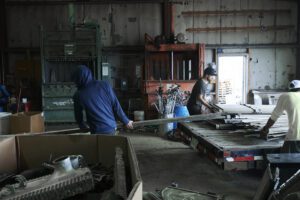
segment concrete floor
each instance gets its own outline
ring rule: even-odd
[[[175,142],[164,139],[153,134],[139,133],[126,133],[121,135],[129,136],[136,152],[143,183],[143,190],[149,192],[153,192],[157,189],[162,189],[174,182],[178,183],[178,187],[192,190],[204,193],[211,192],[224,195],[226,200],[241,200],[252,199],[262,176],[262,172],[256,171],[224,171],[218,166],[203,155],[180,142]]]
[[[120,135],[129,137],[136,153],[143,182],[143,192],[154,192],[169,186],[174,182],[178,184],[178,187],[205,193],[209,192],[224,195],[226,200],[252,200],[256,190],[263,174],[261,171],[225,171],[218,166],[204,155],[192,149],[188,146],[180,142],[171,141],[160,137],[154,133],[146,133],[142,131],[128,131],[119,133]],[[73,125],[69,127],[64,126],[55,126],[47,127],[48,130],[56,130],[77,127]]]

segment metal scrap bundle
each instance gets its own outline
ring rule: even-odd
[[[95,199],[95,198],[104,200],[107,199],[127,199],[126,178],[126,173],[122,150],[117,147],[116,154],[116,159],[115,168],[120,168],[117,170],[112,167],[108,168],[103,166],[99,163],[91,166],[88,166],[81,155],[73,155],[60,157],[50,162],[44,163],[39,168],[27,170],[18,175],[7,173],[0,174],[0,199],[7,200],[30,200],[28,199],[45,200],[78,199]],[[114,179],[114,174],[119,175],[121,172],[124,177],[122,181]],[[114,185],[118,185],[118,190],[114,189]],[[125,189],[123,189],[119,186],[123,184]],[[124,163],[121,166],[120,163]]]
[[[0,192],[0,198],[5,200],[34,199],[62,199],[94,189],[94,183],[91,171],[86,167],[81,166],[79,163],[79,156],[68,156],[66,157],[62,157],[55,160],[51,164],[46,164],[45,167],[52,168],[53,172],[54,173],[29,180],[27,180],[24,176],[20,175],[16,176],[16,183],[3,187]]]
[[[223,195],[221,195],[213,193],[207,192],[209,193],[202,193],[185,189],[174,187],[167,187],[162,190],[157,192],[145,193],[144,192],[143,199],[146,200],[180,200],[184,199],[203,200],[222,200],[224,199]]]
[[[160,85],[157,91],[157,98],[156,103],[153,104],[158,112],[159,114],[163,115],[170,114],[174,113],[174,110],[175,106],[181,106],[186,105],[188,99],[188,95],[187,93],[180,90],[180,85],[174,84],[169,87],[169,88],[166,92],[165,94],[164,94],[162,85]]]

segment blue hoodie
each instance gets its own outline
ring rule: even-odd
[[[75,118],[80,128],[87,128],[83,120],[83,109],[86,112],[87,122],[92,133],[100,133],[104,134],[113,133],[116,128],[116,124],[115,115],[124,124],[128,124],[129,120],[123,111],[115,94],[112,88],[108,82],[102,81],[93,80],[92,75],[90,69],[83,65],[78,67],[73,76],[74,81],[78,89],[73,98],[74,102],[74,106]]]
[[[3,109],[7,103],[8,103],[10,94],[9,93],[6,89],[6,87],[4,85],[0,84],[0,112],[3,112]]]

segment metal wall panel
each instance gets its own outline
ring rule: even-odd
[[[282,89],[286,89],[290,80],[292,80],[296,78],[296,58],[295,60],[296,54],[296,49],[288,48],[280,48],[276,49],[276,75],[275,88]]]
[[[251,60],[249,64],[250,64],[249,83],[249,89],[262,89],[275,88],[275,49],[256,49],[251,51],[250,60]]]
[[[102,33],[104,46],[121,45],[140,45],[144,44],[144,34],[147,33],[153,36],[161,34],[162,28],[162,14],[160,4],[142,4],[123,4],[79,5],[75,5],[75,18],[77,23],[83,23],[84,19],[90,22],[96,22],[100,24],[101,32]],[[69,26],[68,19],[68,6],[64,5],[54,6],[8,6],[7,11],[8,37],[9,47],[39,47],[39,26],[42,24],[45,30],[50,30],[65,29],[66,26]]]
[[[190,43],[223,44],[271,44],[276,42],[279,43],[291,43],[296,42],[297,18],[297,6],[296,2],[290,1],[257,0],[200,0],[190,0],[185,4],[176,4],[175,31],[185,33]],[[210,15],[205,16],[205,15],[200,16],[192,15],[187,16],[182,14],[183,11],[220,11],[243,10],[250,10],[248,9],[265,10],[281,10],[286,9],[290,11],[290,13],[277,12],[273,13],[247,13],[236,15]],[[261,27],[261,30],[254,30],[232,31],[227,32],[222,30],[223,27],[250,27],[252,26]],[[213,27],[220,28],[220,31],[210,32],[187,32],[186,28],[211,28]],[[279,26],[282,25],[290,25],[295,28],[289,28],[282,30],[266,30],[265,27],[272,26]]]
[[[220,45],[225,44],[255,44],[292,43],[296,41],[297,19],[297,7],[295,2],[291,1],[257,0],[186,0],[175,4],[174,24],[175,26],[175,34],[180,33],[184,33],[188,39],[186,43],[200,43]],[[163,19],[161,3],[149,4],[142,3],[140,4],[127,4],[75,5],[76,11],[76,18],[79,23],[85,18],[99,23],[102,35],[102,41],[105,46],[122,45],[144,45],[144,34],[147,33],[153,37],[162,33],[162,23]],[[52,30],[68,26],[68,6],[62,5],[57,6],[7,6],[8,43],[9,47],[39,47],[39,25],[43,25],[45,29]],[[263,89],[267,86],[273,89],[283,88],[293,76],[296,66],[296,54],[294,49],[282,48],[275,49],[271,48],[267,49],[251,49],[249,66],[250,68],[250,76],[249,89]],[[247,10],[245,9],[287,9],[292,10],[290,14],[285,13],[277,14],[265,14],[259,17],[259,14],[222,16],[182,16],[183,11]],[[225,27],[236,26],[258,26],[261,24],[265,26],[270,25],[280,25],[289,24],[294,26],[292,30],[266,31],[208,32],[194,33],[186,32],[187,28],[193,28],[217,27],[221,25]],[[213,54],[213,50],[206,50],[206,63],[212,62]],[[10,67],[14,67],[15,59],[20,59],[24,55],[16,56],[9,56],[9,61]]]
[[[111,12],[112,6],[109,4],[104,4],[102,5],[91,5],[79,6],[82,10],[80,17],[81,19],[84,18],[94,21],[100,24],[100,28],[102,44],[104,46],[109,46],[111,43],[112,36],[111,38],[112,29],[111,16]]]
[[[140,28],[140,32],[141,44],[144,44],[144,34],[147,33],[152,37],[158,35],[162,33],[162,12],[161,5],[159,4],[142,4],[141,3],[139,13],[140,11],[140,25],[139,23]]]
[[[194,33],[194,39],[195,43],[205,43],[216,44],[220,43],[221,37],[221,36],[220,32],[203,32],[199,33]],[[199,27],[219,27],[221,18],[218,16],[205,16],[201,17],[197,16],[194,16],[194,26],[191,26],[196,28]],[[219,10],[221,5],[220,0],[214,0],[210,1],[194,1],[194,6],[193,10],[195,11],[200,10],[204,11],[206,10],[210,11]],[[190,28],[192,27],[187,27]]]
[[[52,30],[62,27],[67,25],[67,6],[51,6],[47,7],[41,6],[11,6],[7,8],[7,15],[8,37],[8,47],[39,47],[40,39],[39,35],[40,31],[39,26],[43,25],[45,29]]]
[[[255,49],[251,50],[250,59],[251,57],[250,66],[250,89],[287,89],[289,81],[295,78],[296,60],[295,61],[296,53],[295,49],[285,48],[278,48],[276,49]]]

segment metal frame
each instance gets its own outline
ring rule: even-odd
[[[101,37],[98,25],[92,26],[84,26],[74,26],[73,28],[61,31],[45,31],[41,26],[41,39],[40,44],[41,50],[42,94],[42,104],[46,123],[56,123],[75,122],[73,111],[73,102],[72,97],[76,90],[75,84],[71,82],[63,82],[59,80],[52,82],[47,81],[46,72],[47,62],[54,66],[58,63],[62,62],[67,65],[73,65],[71,64],[77,65],[81,63],[85,64],[89,63],[89,66],[93,72],[94,78],[100,80],[101,78]],[[70,55],[65,55],[65,44],[69,43],[74,43],[75,48],[86,49],[82,52],[78,52],[74,51],[74,54]],[[93,36],[91,41],[80,41],[75,37],[72,36],[76,33],[81,33]],[[45,40],[53,40],[52,35],[55,42],[51,41],[50,44],[45,44]],[[55,37],[56,34],[62,34],[66,38]],[[89,48],[93,48],[93,49],[90,56]],[[83,35],[78,39],[82,39]],[[56,52],[55,48],[59,49]],[[47,38],[49,34],[51,37]],[[53,53],[52,56],[49,52]]]

